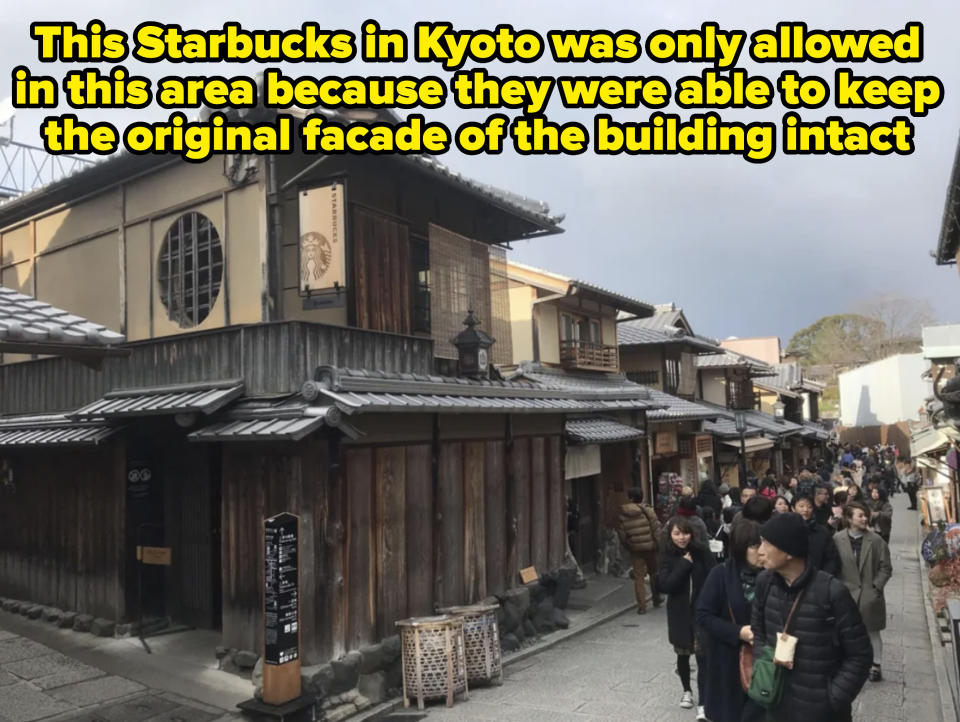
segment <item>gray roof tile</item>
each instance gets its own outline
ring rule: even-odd
[[[239,380],[225,382],[192,384],[188,385],[112,391],[99,400],[68,414],[71,418],[80,419],[113,418],[190,413],[210,414],[243,395],[244,385]]]
[[[0,286],[0,342],[23,344],[63,344],[75,347],[86,346],[103,347],[124,343],[125,337],[85,318],[72,314],[9,288]]]
[[[611,443],[634,440],[643,436],[643,430],[610,419],[597,417],[570,419],[565,424],[565,437],[574,443],[585,444]]]

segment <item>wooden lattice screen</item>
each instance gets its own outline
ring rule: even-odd
[[[456,359],[457,351],[450,341],[463,329],[463,322],[468,311],[472,309],[480,321],[480,327],[497,340],[491,350],[491,362],[495,364],[512,364],[512,351],[506,256],[504,249],[475,241],[431,223],[429,228],[431,307],[431,334],[435,340],[434,351],[436,357]]]

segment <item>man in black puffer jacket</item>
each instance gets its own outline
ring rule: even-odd
[[[769,718],[781,722],[850,722],[852,713],[852,704],[868,677],[873,655],[870,641],[856,604],[843,582],[806,564],[808,537],[803,519],[796,513],[784,513],[774,517],[761,528],[762,542],[760,552],[765,569],[757,578],[751,623],[756,656],[764,646],[776,646],[777,636],[783,629],[795,600],[802,594],[786,633],[797,638],[792,669],[788,670],[780,704],[769,713]]]

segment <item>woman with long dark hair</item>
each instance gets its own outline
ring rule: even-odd
[[[873,530],[880,535],[887,544],[889,544],[892,526],[893,507],[889,501],[887,493],[884,489],[877,487],[872,490],[870,499],[867,504],[870,511],[870,525]]]
[[[791,512],[793,510],[791,502],[783,495],[778,495],[774,500],[773,507],[773,511],[775,514]]]
[[[759,558],[760,524],[744,519],[737,523],[732,532],[729,559],[722,565],[711,570],[705,582],[697,603],[696,620],[706,644],[707,660],[710,672],[706,679],[701,700],[707,718],[712,722],[738,722],[763,718],[763,710],[749,700],[741,685],[739,670],[740,644],[752,645],[753,639],[750,623],[757,574],[762,570]]]
[[[658,589],[667,595],[668,638],[677,656],[677,670],[683,689],[680,706],[686,709],[692,708],[694,704],[690,681],[690,654],[697,655],[697,678],[699,704],[698,719],[704,719],[703,700],[706,666],[696,628],[695,611],[697,600],[707,575],[715,563],[708,549],[698,540],[693,526],[688,518],[676,515],[668,521],[661,546],[658,575]]]

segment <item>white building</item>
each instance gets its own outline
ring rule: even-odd
[[[841,426],[860,427],[892,424],[902,421],[917,421],[926,398],[932,395],[932,386],[929,380],[922,377],[929,366],[922,353],[894,355],[838,375],[841,410]]]

